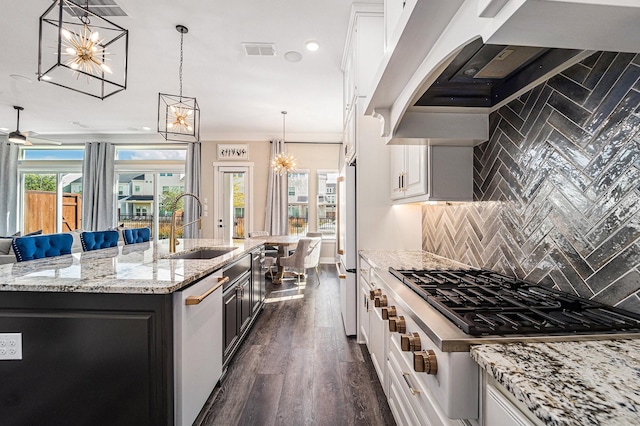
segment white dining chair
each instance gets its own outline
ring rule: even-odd
[[[320,256],[321,242],[321,238],[314,237],[316,238],[301,238],[298,242],[295,252],[291,255],[287,257],[282,257],[279,261],[281,266],[286,269],[288,267],[294,269],[297,276],[298,284],[299,285],[301,281],[301,275],[304,276],[306,269],[314,268],[319,284],[320,280],[318,269],[318,267]]]

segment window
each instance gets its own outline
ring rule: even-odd
[[[318,179],[317,214],[318,219],[317,228],[318,232],[323,233],[324,237],[335,238],[336,226],[336,192],[338,172],[334,170],[318,170],[317,175]]]
[[[18,194],[18,229],[24,234],[41,230],[45,234],[69,231],[82,228],[81,198],[82,192],[82,159],[85,151],[76,147],[62,147],[54,149],[22,146],[19,155],[20,160],[18,168],[20,186]]]
[[[82,162],[85,147],[73,146],[62,146],[53,148],[21,147],[19,155],[20,186],[18,208],[18,229],[24,233],[33,232],[42,229],[43,233],[65,232],[76,229],[82,229]],[[170,204],[171,195],[175,199],[175,192],[184,193],[184,173],[186,154],[185,145],[169,145],[160,149],[143,146],[116,146],[116,172],[117,192],[113,196],[117,223],[133,227],[151,226],[153,238],[168,237],[169,231],[170,213],[159,209]]]
[[[288,209],[289,235],[305,235],[308,231],[308,218],[309,178],[308,171],[298,171],[288,174]]]

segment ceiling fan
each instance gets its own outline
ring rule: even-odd
[[[14,106],[14,108],[17,112],[17,121],[16,130],[9,133],[7,136],[8,141],[14,143],[23,145],[28,146],[35,145],[30,141],[33,140],[37,144],[61,145],[61,142],[57,141],[49,140],[36,137],[34,132],[21,132],[19,128],[20,118],[20,111],[24,111],[24,108],[20,106]]]

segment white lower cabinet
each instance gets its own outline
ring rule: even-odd
[[[369,284],[365,280],[361,279],[357,297],[358,325],[358,342],[365,344],[369,347],[369,338],[370,322],[369,303],[370,289]]]
[[[388,379],[387,366],[388,340],[389,333],[388,330],[388,324],[382,317],[382,308],[386,306],[389,302],[385,294],[385,298],[376,298],[368,300],[370,304],[369,315],[369,350],[373,364],[384,391],[388,396]],[[375,272],[371,272],[371,285],[373,289],[378,289],[377,285],[380,281]]]
[[[483,420],[483,426],[531,426],[543,424],[521,403],[515,400],[512,395],[485,372],[483,375]]]

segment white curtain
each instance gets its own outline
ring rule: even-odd
[[[265,215],[265,229],[271,235],[288,235],[288,211],[287,207],[288,203],[287,194],[287,174],[279,175],[273,171],[272,167],[269,167],[267,194],[267,199]],[[284,142],[281,140],[272,140],[269,160],[269,164],[278,153],[284,152]]]
[[[0,237],[13,235],[17,230],[17,202],[18,180],[18,157],[19,149],[18,145],[3,140],[0,144],[0,201],[0,233]]]
[[[114,182],[115,176],[114,172],[115,148],[113,144],[104,142],[86,142],[83,164],[82,223],[82,229],[89,231],[101,231],[114,226]]]
[[[201,180],[201,142],[195,142],[188,145],[186,163],[185,188],[185,192],[194,194],[200,198]],[[196,220],[202,213],[196,200],[191,197],[183,197],[184,209],[183,222],[186,223]],[[184,238],[200,238],[200,230],[198,224],[193,224],[184,228]]]

